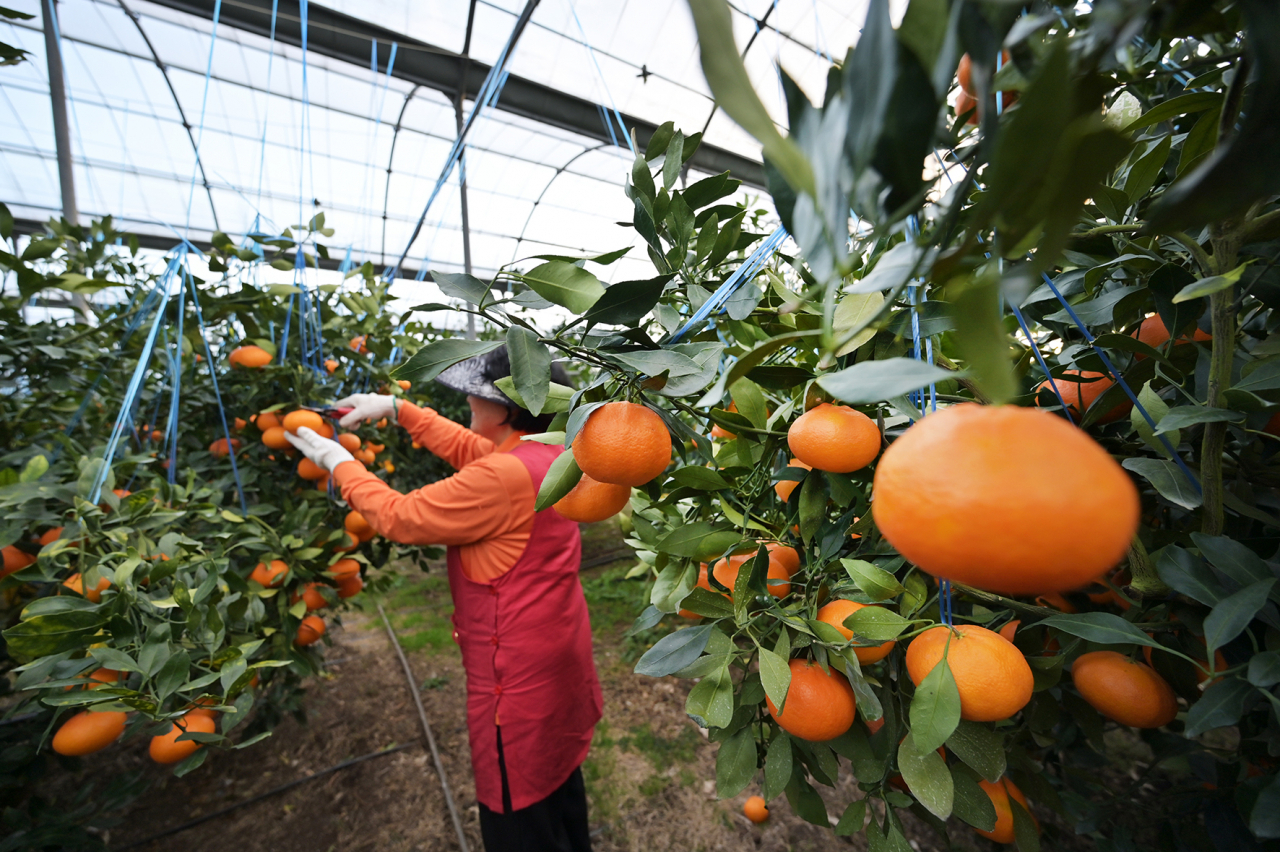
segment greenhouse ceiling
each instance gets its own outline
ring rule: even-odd
[[[113,214],[160,246],[185,234],[199,242],[217,229],[238,236],[255,227],[274,232],[323,211],[336,232],[330,244],[335,257],[386,265],[406,252],[400,275],[464,268],[463,209],[458,169],[454,169],[412,245],[407,245],[483,81],[513,35],[525,0],[450,0],[446,2],[336,0],[327,6],[273,0],[64,0],[57,4],[69,110],[72,159],[81,218]],[[706,130],[702,149],[686,180],[725,170],[744,180],[740,199],[762,194],[758,144],[714,107],[699,66],[694,28],[685,0],[540,0],[509,54],[498,99],[480,113],[465,141],[465,172],[470,254],[477,275],[535,254],[598,252],[639,243],[632,229],[618,225],[632,216],[622,188],[632,160],[618,120],[644,144],[655,127],[668,120],[687,133]],[[61,206],[40,0],[6,0],[6,5],[35,17],[3,24],[1,39],[31,52],[30,61],[0,69],[0,199],[29,224],[60,214]],[[831,53],[841,55],[856,38],[867,2],[833,3],[825,0],[732,0],[736,37],[757,88],[776,122],[786,125],[777,70],[780,65],[813,96],[821,94]],[[651,273],[642,251],[610,268],[614,279]]]

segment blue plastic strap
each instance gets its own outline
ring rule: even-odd
[[[167,478],[171,487],[176,482],[179,410],[181,390],[181,356],[183,340],[185,305],[185,286],[180,286],[179,291],[178,316],[178,328],[175,354],[170,356],[171,380],[170,414],[168,426],[169,437]],[[183,285],[190,280],[189,270],[184,263],[181,272]]]
[[[1027,338],[1036,359],[1044,373],[1049,385],[1060,404],[1063,412],[1068,421],[1074,423],[1069,407],[1063,398],[1037,343],[1032,335],[1028,325],[1018,306],[1009,301],[1010,306],[1020,327]]]
[[[713,311],[719,311],[739,288],[753,279],[762,267],[777,250],[788,235],[784,227],[779,226],[729,277],[691,316],[687,322],[670,337],[669,344],[675,344],[691,329],[706,321]]]
[[[573,0],[569,0],[570,9],[578,29],[582,37],[582,41],[595,67],[611,109],[628,147],[634,156],[636,151],[630,136],[627,132],[624,120],[617,108],[607,82],[595,53],[586,35],[585,30],[579,17]],[[778,0],[774,0],[775,6]]]

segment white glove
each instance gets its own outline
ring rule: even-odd
[[[376,421],[386,417],[394,423],[396,419],[396,402],[392,395],[360,393],[351,395],[333,404],[335,408],[350,408],[354,409],[339,420],[339,425],[344,428],[351,429],[357,426],[363,421]]]
[[[296,434],[285,432],[285,438],[305,456],[317,465],[331,472],[341,463],[355,460],[351,453],[335,440],[324,438],[308,427],[300,427]]]

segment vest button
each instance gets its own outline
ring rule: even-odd
[[[492,646],[497,647],[499,643],[497,634],[494,634],[491,636],[490,643]]]
[[[497,596],[498,592],[495,586],[491,585],[489,587],[489,594],[492,596]]]
[[[501,695],[503,690],[501,684],[495,686],[493,691],[495,695]]]

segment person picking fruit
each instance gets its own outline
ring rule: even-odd
[[[392,490],[339,444],[303,427],[287,439],[309,459],[330,472],[344,499],[381,535],[404,544],[447,544],[448,575],[455,609],[452,618],[467,677],[467,716],[482,835],[488,852],[519,849],[590,850],[586,795],[581,767],[602,712],[602,694],[593,661],[590,621],[580,580],[581,540],[577,524],[551,509],[535,512],[535,499],[544,476],[563,448],[520,440],[523,435],[547,430],[552,414],[536,417],[507,398],[493,383],[511,374],[508,352],[505,347],[450,367],[436,381],[466,395],[472,412],[470,430],[434,412],[389,395],[354,394],[335,404],[353,409],[339,421],[345,429],[384,418],[406,428],[415,442],[451,464],[458,473],[405,494]],[[563,366],[554,364],[551,381],[570,384]]]

